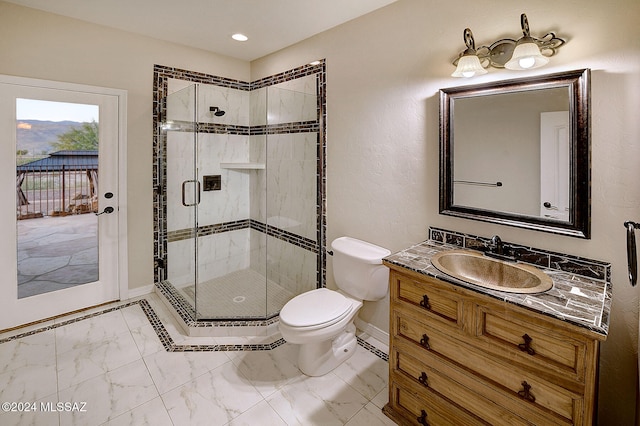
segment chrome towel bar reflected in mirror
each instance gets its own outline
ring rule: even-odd
[[[640,223],[632,222],[633,221],[628,221],[623,223],[627,231],[627,249],[628,269],[630,284],[633,286],[635,286],[637,282],[637,254],[635,236],[635,229],[640,228]]]

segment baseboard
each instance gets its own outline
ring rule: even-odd
[[[129,299],[143,296],[154,292],[154,287],[155,287],[154,283],[149,285],[133,288],[134,289],[129,289],[127,298]]]
[[[371,324],[364,321],[359,318],[355,318],[355,324],[358,329],[372,337],[387,346],[389,341],[389,336],[388,332],[386,332],[376,327]]]

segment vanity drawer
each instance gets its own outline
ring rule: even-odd
[[[423,389],[423,392],[433,392],[440,398],[450,401],[457,405],[465,407],[468,411],[495,426],[531,425],[532,423],[513,413],[487,398],[497,396],[500,401],[499,391],[494,389],[489,385],[481,383],[466,370],[453,367],[435,356],[426,356],[414,353],[410,348],[404,348],[400,350],[394,350],[390,357],[392,365],[392,373],[412,382]],[[535,414],[526,418],[531,420],[536,419]],[[418,357],[422,358],[424,362],[419,361]]]
[[[426,392],[418,386],[399,380],[390,383],[390,401],[384,410],[398,423],[404,425],[424,425],[435,426],[444,425],[449,426],[453,425],[460,426],[467,425],[471,426],[482,425],[491,425],[470,413],[463,408],[452,403],[427,390]]]
[[[419,280],[413,278],[409,276],[392,271],[391,278],[391,294],[394,301],[398,302],[404,306],[408,306],[415,310],[416,312],[458,328],[462,328],[463,318],[463,298],[458,294],[450,290],[436,280],[426,277]]]
[[[425,324],[410,316],[396,313],[393,320],[394,330],[395,348],[407,345],[418,352],[417,357],[437,357],[467,370],[472,374],[476,374],[480,380],[500,390],[511,402],[507,407],[510,411],[519,412],[521,405],[526,405],[528,410],[534,410],[537,415],[548,419],[551,424],[565,424],[580,423],[584,404],[582,395],[561,387],[540,377],[531,371],[511,364],[507,361],[483,352],[473,346],[474,337],[458,340],[445,330],[440,330],[437,323]]]
[[[542,375],[550,378],[557,377],[561,383],[566,384],[568,378],[580,384],[585,384],[586,360],[594,357],[587,357],[589,351],[597,350],[597,343],[584,339],[577,335],[552,324],[546,324],[540,320],[536,321],[512,311],[500,311],[476,304],[475,309],[475,316],[476,322],[475,333],[483,348],[487,351],[530,367],[539,369]]]

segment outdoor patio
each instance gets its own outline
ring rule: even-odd
[[[18,297],[22,298],[88,283],[98,280],[98,217],[90,212],[89,214],[36,218],[17,221],[18,241]]]

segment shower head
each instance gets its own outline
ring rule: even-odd
[[[209,109],[214,115],[219,117],[224,115],[226,113],[218,107],[213,107],[212,105]]]

